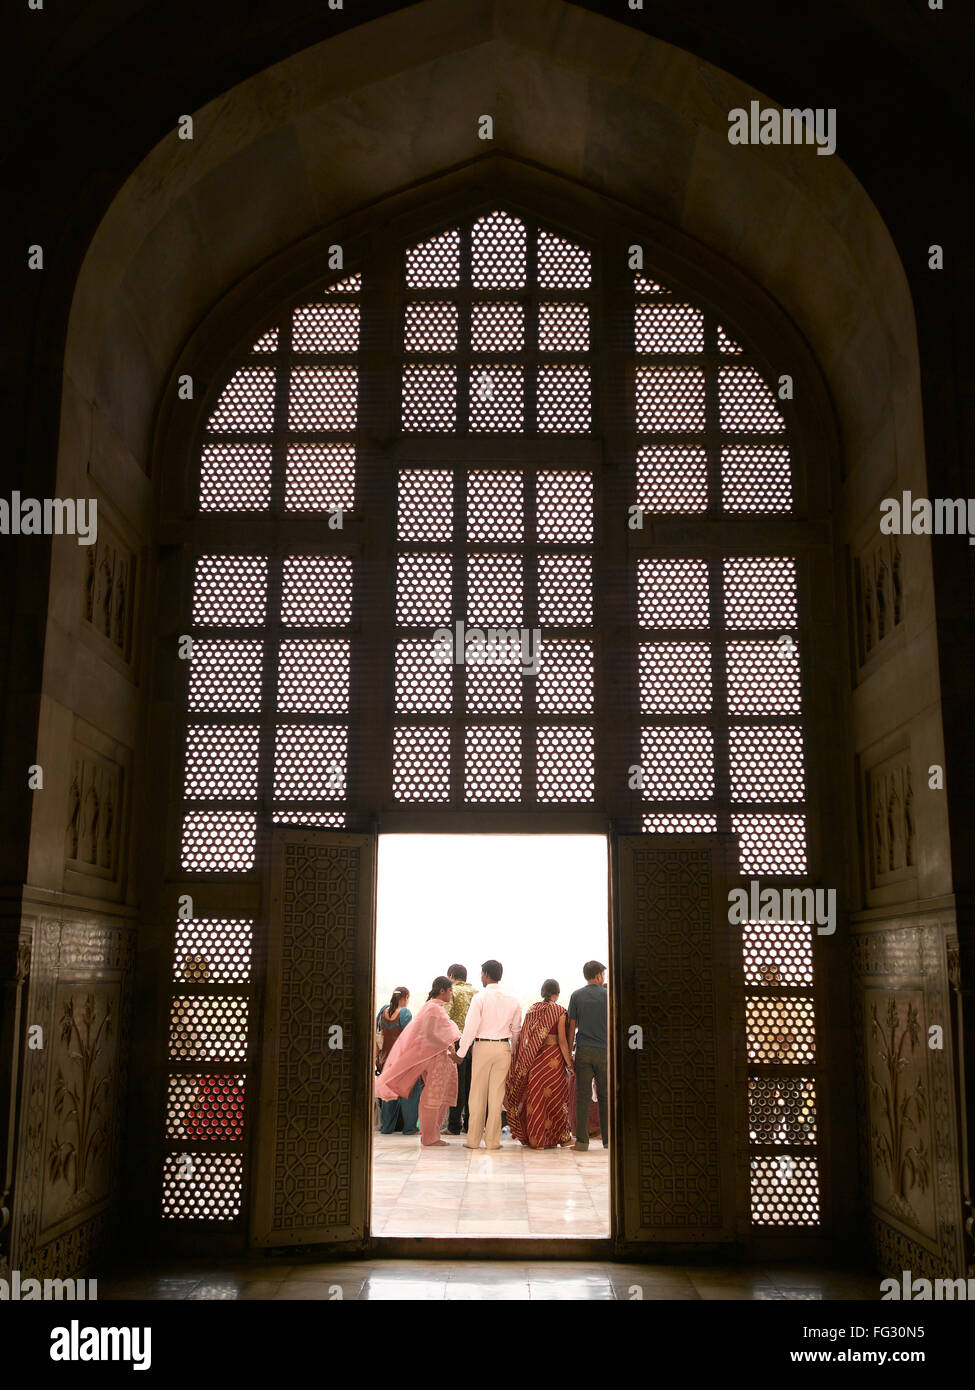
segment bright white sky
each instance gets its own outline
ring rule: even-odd
[[[413,1014],[425,1000],[433,979],[454,962],[466,964],[469,981],[480,990],[480,963],[491,957],[504,966],[502,986],[521,1000],[523,1009],[540,998],[541,981],[552,975],[562,986],[559,1002],[567,1007],[571,992],[585,984],[582,964],[593,957],[608,964],[607,840],[596,835],[386,835],[378,837],[376,1013],[399,984],[410,988]]]

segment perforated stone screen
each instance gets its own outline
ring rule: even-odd
[[[782,539],[800,527],[790,417],[777,380],[737,333],[653,271],[631,271],[622,256],[498,207],[378,253],[377,273],[339,272],[255,332],[207,404],[199,444],[193,560],[186,605],[185,724],[179,755],[180,835],[173,871],[192,884],[261,874],[273,825],[371,826],[377,813],[574,817],[603,814],[652,834],[737,832],[742,876],[803,887],[811,870],[807,828],[809,770],[802,695],[809,657],[802,628],[800,551]],[[247,1140],[252,924],[211,913],[176,925],[163,1209],[168,1220],[234,1221],[239,1217]],[[819,1220],[813,922],[750,921],[740,926],[747,996],[753,1223],[760,1226],[814,1226]],[[766,519],[780,528],[737,546],[733,528]]]

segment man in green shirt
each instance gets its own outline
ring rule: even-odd
[[[448,969],[447,974],[453,985],[452,999],[447,1006],[447,1014],[463,1033],[472,997],[478,992],[467,980],[467,971],[465,965],[453,964]],[[453,1135],[467,1134],[469,1116],[468,1107],[471,1079],[472,1048],[458,1066],[458,1103],[450,1108],[448,1118],[448,1132]]]

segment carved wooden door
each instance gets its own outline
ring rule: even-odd
[[[273,838],[255,1164],[251,1200],[251,1243],[261,1247],[366,1240],[369,1230],[373,1048],[372,1017],[376,840],[370,835],[283,828]]]
[[[728,923],[728,886],[733,882],[737,858],[733,835],[616,836],[613,845],[615,937],[612,1065],[616,1098],[616,1234],[621,1245],[730,1242],[744,1235],[747,1222],[747,1075],[740,937]]]

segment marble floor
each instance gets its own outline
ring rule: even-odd
[[[597,1137],[585,1154],[570,1149],[532,1150],[505,1136],[500,1151],[468,1150],[462,1138],[445,1134],[446,1148],[421,1148],[418,1136],[374,1134],[372,1232],[375,1236],[528,1236],[607,1237],[610,1233],[610,1181],[609,1154]]]
[[[878,1300],[880,1276],[801,1266],[706,1266],[634,1265],[569,1261],[383,1260],[325,1263],[310,1257],[304,1263],[265,1258],[243,1261],[155,1262],[151,1268],[126,1267],[98,1279],[98,1300],[239,1300],[500,1301],[765,1300]]]

